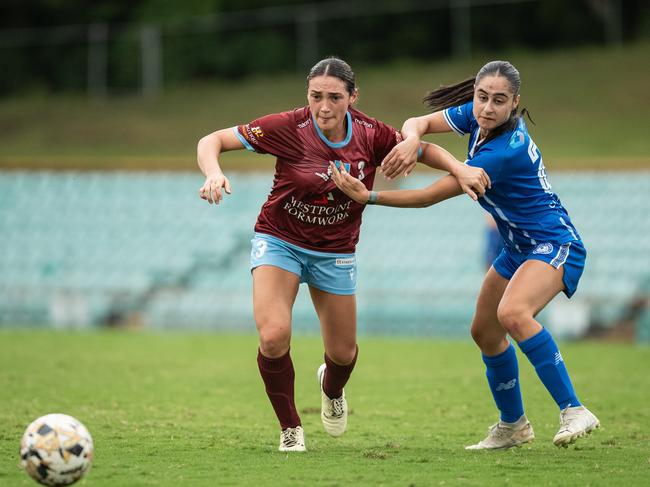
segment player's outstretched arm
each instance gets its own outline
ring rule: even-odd
[[[475,201],[484,195],[486,189],[491,188],[491,182],[489,177],[483,168],[469,166],[457,160],[453,155],[443,148],[435,144],[427,143],[421,143],[422,153],[419,160],[430,167],[446,171],[456,178],[459,183],[462,190]]]
[[[417,162],[418,154],[420,147],[420,140],[422,136],[428,133],[438,133],[451,131],[451,129],[445,120],[441,111],[423,116],[410,118],[405,121],[401,130],[403,141],[398,144],[386,155],[381,164],[381,173],[388,179],[393,179],[401,175],[408,176]]]
[[[210,203],[218,204],[223,197],[222,192],[222,187],[229,195],[231,191],[230,183],[223,173],[218,160],[221,153],[226,151],[244,149],[244,146],[234,133],[235,128],[229,128],[217,131],[205,136],[199,140],[197,148],[197,162],[206,179],[204,183],[199,190],[199,196]]]
[[[374,192],[369,191],[362,182],[350,175],[342,165],[340,170],[331,162],[332,178],[338,188],[356,202],[362,204],[371,203],[386,206],[410,208],[427,207],[463,193],[459,183],[453,175],[446,176],[429,186],[423,189]],[[371,192],[374,198],[370,202]]]

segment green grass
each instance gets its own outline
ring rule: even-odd
[[[564,344],[563,351],[580,397],[600,417],[604,428],[569,449],[556,449],[550,442],[558,427],[558,411],[525,359],[521,359],[523,392],[528,414],[538,438],[529,447],[497,452],[465,452],[463,446],[481,438],[495,415],[479,355],[470,342],[362,338],[358,366],[346,389],[351,409],[348,433],[336,440],[323,433],[318,412],[320,400],[314,375],[323,355],[319,338],[296,337],[292,350],[297,376],[297,403],[305,426],[309,451],[305,454],[277,453],[278,429],[256,368],[256,337],[210,334],[158,334],[139,332],[107,332],[0,331],[0,484],[10,486],[35,485],[17,468],[19,440],[26,425],[42,413],[64,412],[80,418],[93,434],[96,450],[93,468],[81,485],[95,486],[204,485],[337,485],[613,485],[646,485],[650,474],[650,414],[648,407],[650,348],[598,343]]]
[[[399,128],[406,117],[425,113],[421,100],[425,93],[441,84],[452,83],[475,73],[482,64],[493,58],[508,58],[519,68],[522,74],[522,106],[529,107],[537,124],[530,129],[550,169],[619,168],[650,168],[650,139],[647,135],[646,109],[650,104],[650,95],[647,88],[650,77],[650,43],[644,42],[619,48],[586,48],[547,52],[506,52],[476,55],[471,60],[422,63],[407,62],[390,66],[354,66],[361,92],[358,108]],[[0,167],[50,168],[127,169],[195,169],[196,143],[200,137],[214,130],[246,122],[258,116],[305,105],[305,76],[264,76],[239,82],[215,82],[168,88],[160,99],[147,100],[137,96],[114,96],[104,102],[89,102],[84,95],[32,95],[0,100]],[[225,166],[238,169],[272,167],[272,159],[240,152],[224,157]],[[459,157],[464,157],[466,141],[451,134],[432,139],[451,149]]]

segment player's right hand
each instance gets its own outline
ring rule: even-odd
[[[334,163],[330,162],[330,168],[332,172],[332,179],[338,188],[349,197],[356,202],[362,204],[366,204],[369,198],[369,192],[365,185],[358,179],[351,176],[345,169],[344,165],[342,163],[338,168]]]
[[[209,174],[206,178],[205,182],[199,190],[199,196],[210,203],[219,204],[223,197],[222,191],[222,187],[227,194],[231,194],[230,182],[221,171],[216,171],[216,172]]]

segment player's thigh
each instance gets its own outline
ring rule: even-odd
[[[253,282],[253,294],[254,316],[257,328],[262,338],[267,335],[291,337],[291,312],[299,287],[300,277],[294,273],[272,265],[262,265],[252,270]]]
[[[505,340],[506,332],[499,322],[497,315],[497,310],[505,290],[508,285],[508,280],[501,276],[492,266],[487,273],[479,293],[471,329],[472,337],[486,355],[494,355],[502,352],[508,346]]]
[[[511,279],[503,295],[498,312],[500,316],[534,316],[538,313],[559,293],[565,289],[565,285],[563,281],[564,267],[556,268],[546,262],[540,260],[530,259],[521,264]]]
[[[335,362],[341,364],[346,364],[352,361],[356,353],[356,331],[357,327],[356,312],[356,298],[354,294],[335,294],[327,292],[310,285],[309,289],[314,306],[319,318],[325,350],[329,357]]]

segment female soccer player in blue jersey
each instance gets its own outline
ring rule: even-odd
[[[483,168],[489,175],[492,185],[479,200],[479,204],[494,217],[506,245],[487,273],[480,292],[471,328],[472,337],[481,350],[489,386],[500,413],[500,421],[491,427],[485,439],[467,449],[507,448],[531,441],[535,436],[523,408],[515,350],[506,337],[510,334],[534,366],[539,377],[560,408],[560,429],[553,439],[555,446],[566,446],[599,426],[599,421],[577,398],[560,351],[550,334],[534,317],[562,290],[569,298],[575,291],[584,267],[586,252],[578,233],[556,194],[552,192],[539,150],[529,135],[522,116],[518,113],[520,77],[515,67],[505,61],[493,61],[482,67],[476,77],[449,87],[442,87],[430,93],[425,100],[434,112],[428,115],[407,120],[401,129],[404,140],[387,155],[381,166],[385,176],[391,178],[411,169],[416,160],[421,137],[425,134],[454,131],[460,135],[469,134],[467,165]],[[333,178],[337,186],[357,202],[399,207],[423,207],[432,205],[461,193],[456,180],[448,175],[425,189],[374,192],[360,184],[342,169],[332,167]]]
[[[355,293],[357,273],[354,251],[359,235],[363,205],[355,202],[337,188],[331,178],[330,162],[344,167],[365,187],[372,188],[376,169],[385,156],[402,138],[397,130],[354,109],[357,92],[354,74],[348,64],[338,58],[327,58],[316,64],[308,75],[307,106],[286,112],[264,116],[249,123],[217,131],[200,139],[197,150],[199,166],[206,177],[199,196],[211,203],[220,203],[224,192],[231,193],[230,183],[222,171],[218,160],[222,152],[241,149],[273,154],[277,159],[272,190],[258,217],[252,242],[251,260],[254,314],[260,340],[257,361],[266,391],[281,426],[279,451],[305,451],[304,433],[294,400],[294,369],[290,355],[291,313],[300,283],[306,282],[320,322],[325,351],[325,363],[317,370],[322,402],[321,418],[326,432],[333,436],[343,435],[347,425],[347,404],[343,389],[349,378],[357,358]],[[470,196],[482,195],[488,180],[484,170],[461,165],[449,153],[438,147],[430,146],[423,160],[426,164],[451,172]]]

